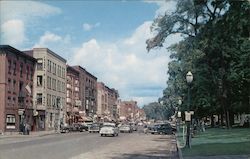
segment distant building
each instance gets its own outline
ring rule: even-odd
[[[97,85],[97,116],[99,119],[100,120],[104,120],[104,117],[107,116],[108,116],[108,91],[104,83],[100,82],[98,82]]]
[[[117,108],[117,103],[119,96],[119,95],[118,91],[113,88],[112,89],[107,87],[108,93],[108,110],[110,114],[111,120],[117,121],[116,120],[118,119]]]
[[[36,59],[8,45],[0,45],[0,105],[0,132],[13,131],[20,131],[22,123],[28,123],[32,126],[32,130],[34,130],[36,125],[36,117],[34,113],[33,105],[33,87],[34,89],[33,83],[34,71],[36,63]]]
[[[82,106],[82,102],[79,95],[80,89],[79,76],[79,72],[72,67],[67,65],[67,79],[66,90],[67,88],[66,95],[66,124],[67,122],[70,126],[72,123],[76,123],[79,122],[80,118],[80,111],[83,111]]]
[[[96,115],[97,109],[97,77],[96,77],[80,66],[72,66],[73,68],[79,72],[79,76],[80,92],[79,94],[81,102],[83,108],[80,113],[81,117],[85,118],[82,120],[93,120],[95,113]]]
[[[125,120],[133,122],[136,121],[145,120],[145,111],[144,113],[143,109],[139,108],[136,101],[130,100],[132,101],[121,101],[119,104],[119,110],[120,120]]]
[[[34,94],[33,98],[35,102],[35,106],[34,108],[38,113],[36,121],[36,130],[52,130],[59,127],[59,124],[65,122],[66,114],[65,106],[66,94],[66,60],[57,54],[47,48],[33,48],[35,49],[24,52],[34,57],[37,61],[37,65],[34,77]]]

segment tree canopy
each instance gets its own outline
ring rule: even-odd
[[[168,71],[169,77],[167,81],[167,87],[163,92],[163,97],[164,105],[168,106],[170,113],[177,105],[178,99],[182,99],[183,103],[180,109],[186,111],[187,95],[187,86],[185,78],[187,72],[192,71],[194,78],[191,89],[191,96],[192,102],[191,107],[195,112],[195,117],[199,118],[212,115],[217,114],[226,119],[226,124],[229,128],[233,121],[233,115],[239,113],[250,113],[250,22],[250,6],[249,1],[218,0],[177,0],[176,10],[170,14],[163,15],[156,18],[152,26],[152,30],[157,32],[156,36],[146,41],[148,51],[154,48],[162,47],[166,39],[169,35],[179,33],[183,35],[183,40],[178,43],[173,45],[168,48],[171,52],[170,58],[172,59],[168,66]]]

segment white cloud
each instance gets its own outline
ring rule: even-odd
[[[58,8],[38,1],[0,1],[0,7],[1,21],[3,22],[12,19],[17,19],[15,18],[21,19],[26,22],[32,18],[42,17],[46,17],[52,15],[59,14],[61,13],[61,9]]]
[[[64,44],[62,45],[69,43],[71,39],[69,35],[64,36],[66,37],[62,37],[60,36],[55,34],[48,31],[44,33],[45,34],[41,36],[38,43],[37,43],[32,47],[49,47],[49,46],[57,44],[57,46],[60,44]]]
[[[163,88],[165,88],[166,74],[166,70],[169,59],[166,53],[165,49],[160,49],[152,52],[147,54],[145,40],[151,36],[152,36],[150,32],[150,26],[152,22],[147,21],[137,28],[133,34],[129,37],[121,40],[115,43],[109,42],[104,43],[95,39],[92,39],[86,42],[82,43],[82,46],[77,49],[73,55],[73,57],[70,61],[70,65],[81,65],[98,77],[98,80],[106,83],[109,87],[113,87],[119,90],[120,95],[122,99],[129,100],[131,99],[138,100],[139,106],[145,104],[151,101],[156,101],[161,96]]]
[[[0,1],[0,11],[1,19],[0,17],[1,33],[1,43],[5,43],[10,45],[14,45],[16,47],[22,47],[23,44],[29,40],[26,35],[25,30],[29,30],[27,28],[32,26],[34,25],[34,21],[37,20],[42,17],[46,17],[57,14],[61,13],[61,10],[59,8],[48,5],[47,4],[36,1]]]
[[[100,23],[99,22],[95,24],[84,23],[83,26],[84,31],[89,31],[93,29],[94,28],[96,28],[100,26]]]
[[[18,46],[22,44],[26,39],[25,34],[25,27],[23,21],[18,19],[15,19],[7,21],[1,25],[1,43],[4,43],[9,45]]]
[[[155,1],[151,1],[145,0],[146,3],[154,3],[158,5],[160,7],[156,10],[155,14],[155,18],[156,17],[160,15],[164,15],[166,13],[168,14],[172,12],[176,9],[176,1],[174,0],[167,0]]]

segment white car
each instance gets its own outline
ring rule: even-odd
[[[109,135],[114,136],[118,136],[119,132],[119,129],[114,125],[116,124],[110,123],[104,123],[102,128],[101,128],[99,133],[100,133],[101,136],[105,136]]]
[[[119,130],[122,134],[122,132],[131,133],[132,133],[133,130],[132,129],[130,125],[123,125],[119,127]]]

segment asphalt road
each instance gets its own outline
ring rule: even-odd
[[[137,133],[135,132],[130,134],[120,133],[118,137],[102,137],[98,134],[94,134],[86,132],[81,133],[56,134],[41,137],[9,138],[0,140],[0,159],[127,159],[131,158],[138,159],[157,159],[170,158],[175,159],[175,144],[172,136],[160,135],[149,135]]]

